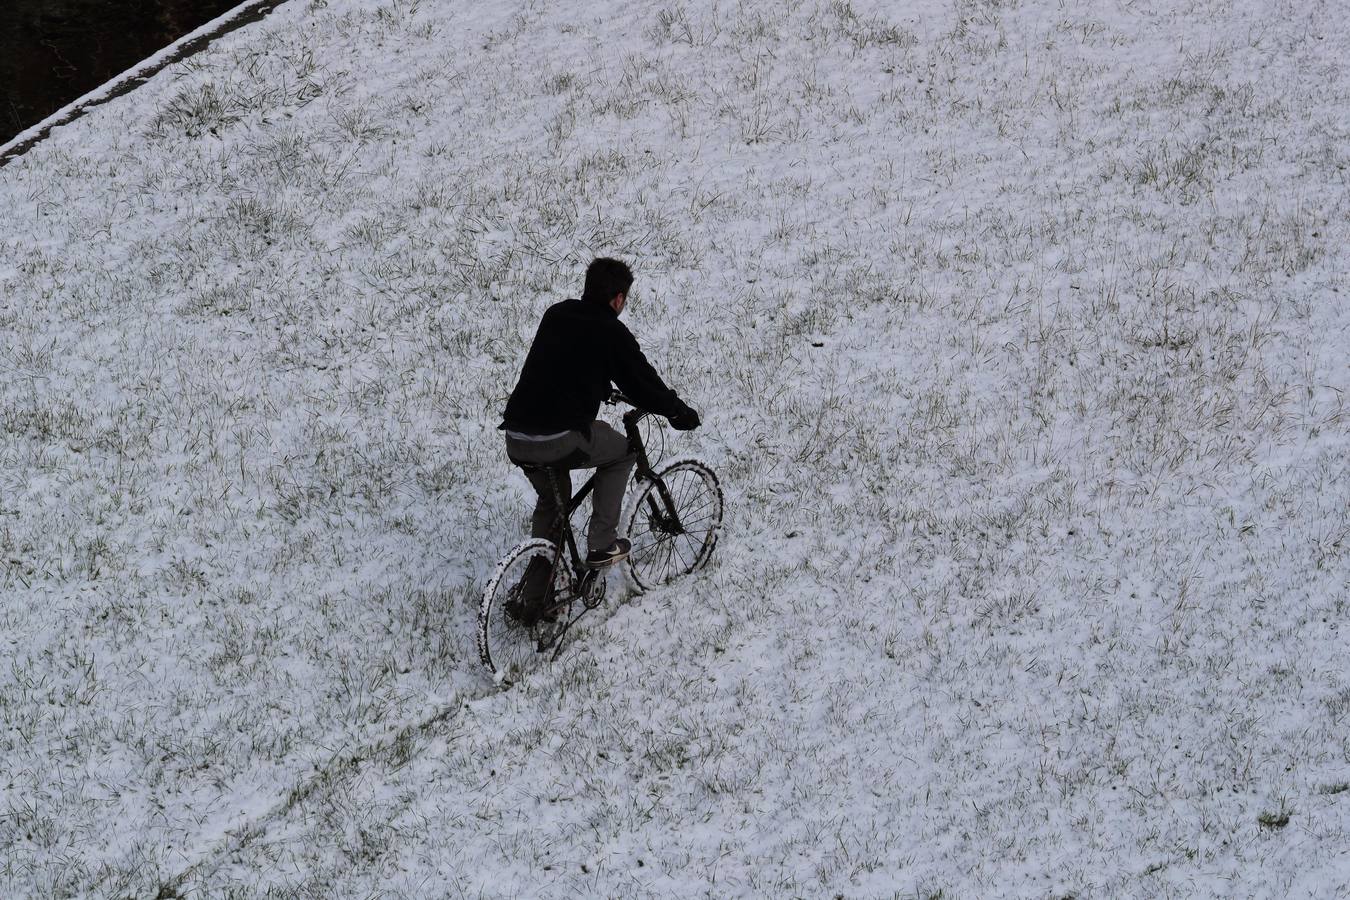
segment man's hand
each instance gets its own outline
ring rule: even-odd
[[[679,431],[689,431],[698,428],[701,424],[701,420],[697,411],[686,404],[682,404],[683,408],[675,414],[667,417],[671,427]]]

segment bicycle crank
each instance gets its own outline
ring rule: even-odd
[[[584,605],[588,609],[594,609],[601,605],[605,599],[607,582],[603,570],[592,570],[585,575],[581,583],[580,596]]]

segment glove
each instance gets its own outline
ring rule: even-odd
[[[698,428],[701,424],[701,420],[697,411],[686,404],[682,404],[682,409],[673,415],[667,417],[672,428],[679,431],[689,431]]]

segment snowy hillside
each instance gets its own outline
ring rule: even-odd
[[[965,897],[1350,896],[1350,473],[1350,313],[1346,309],[1350,200],[1350,26],[1335,2],[976,2],[503,3],[297,0],[69,126],[0,172],[0,896]],[[713,463],[727,492],[727,526],[711,568],[686,583],[608,608],[556,663],[503,693],[480,670],[472,634],[477,592],[498,555],[525,534],[529,486],[505,461],[495,427],[541,310],[578,290],[582,268],[599,253],[628,258],[639,276],[625,320],[706,425],[665,445]]]

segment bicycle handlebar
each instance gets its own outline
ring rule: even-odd
[[[622,417],[625,425],[634,425],[643,418],[651,414],[650,412],[641,408],[619,390],[612,390],[609,396],[604,402],[610,405],[626,404],[631,407]]]

